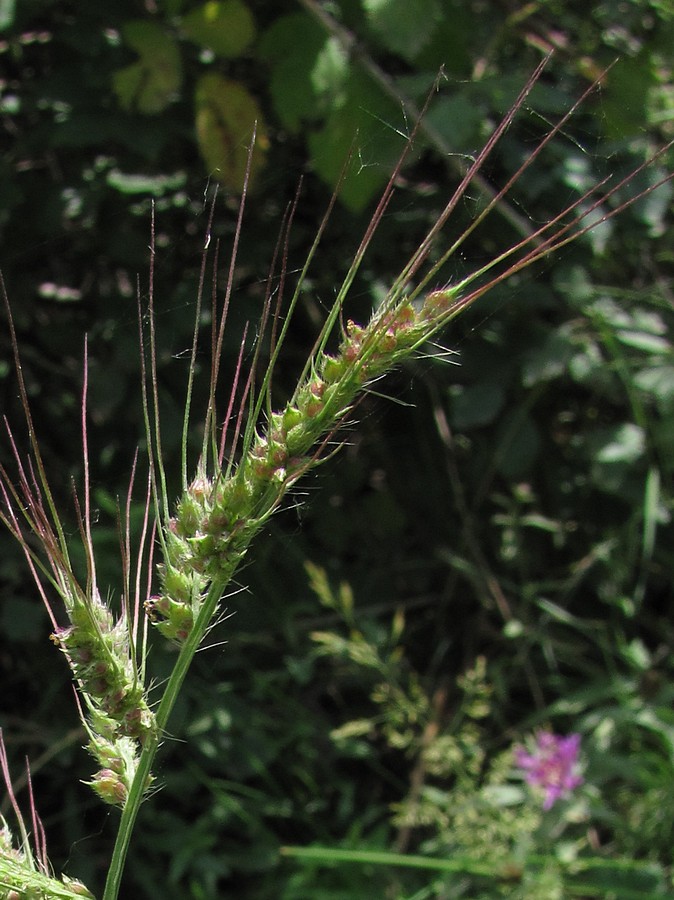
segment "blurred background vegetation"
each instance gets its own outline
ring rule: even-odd
[[[398,402],[367,396],[345,448],[296,494],[255,546],[226,620],[196,662],[160,759],[160,790],[144,808],[128,867],[126,898],[240,898],[670,897],[674,836],[673,593],[674,349],[672,342],[674,254],[670,189],[665,187],[539,267],[491,293],[443,336],[455,366],[434,347],[380,387]],[[288,269],[301,266],[351,147],[354,155],[278,371],[278,398],[291,388],[415,117],[441,66],[445,74],[353,292],[348,315],[363,320],[438,213],[463,171],[547,49],[557,50],[541,82],[457,212],[453,235],[526,158],[547,128],[615,58],[599,89],[451,264],[446,278],[455,278],[547,220],[605,174],[627,172],[674,135],[674,10],[670,0],[609,0],[579,5],[567,0],[364,0],[247,2],[6,0],[0,3],[0,264],[13,310],[36,422],[54,491],[64,511],[82,474],[78,414],[85,333],[90,353],[90,450],[98,520],[95,536],[104,584],[120,593],[115,498],[125,496],[133,452],[142,441],[135,286],[146,292],[151,200],[157,220],[157,317],[166,465],[178,477],[180,423],[200,257],[214,185],[220,183],[213,234],[221,239],[222,288],[252,123],[258,121],[253,187],[247,204],[224,370],[232,370],[244,322],[257,320],[284,211],[304,178],[288,251]],[[17,777],[28,755],[54,865],[101,891],[115,820],[78,780],[90,775],[65,663],[48,640],[50,628],[18,547],[0,534],[2,726]],[[546,815],[513,773],[511,747],[539,727],[582,734],[585,786]],[[361,864],[309,864],[278,853],[286,845],[418,853],[458,863],[452,874]],[[20,433],[21,419],[6,327],[0,330],[0,408]],[[171,664],[172,649],[156,645],[150,661],[159,682]],[[672,168],[672,153],[639,177],[641,188]]]

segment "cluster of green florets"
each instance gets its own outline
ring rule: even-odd
[[[123,619],[114,622],[110,609],[95,595],[85,603],[77,602],[71,610],[71,626],[56,629],[52,638],[65,654],[76,677],[90,703],[109,724],[108,731],[142,741],[153,731],[153,715],[145,701],[142,686],[138,680],[131,660],[127,627]]]
[[[241,471],[228,478],[222,476],[211,479],[202,474],[186,489],[178,503],[175,516],[169,519],[164,531],[165,557],[159,568],[162,591],[149,599],[146,608],[151,620],[166,638],[182,643],[189,635],[213,579],[225,582],[230,578],[243,557],[252,536],[260,527],[253,512],[254,505],[253,492],[242,476]]]
[[[377,313],[366,327],[347,321],[337,354],[321,353],[314,361],[311,371],[282,411],[270,415],[266,428],[253,436],[236,469],[226,477],[221,472],[212,478],[201,472],[179,499],[175,515],[168,520],[164,530],[165,560],[160,567],[161,593],[149,599],[146,607],[151,620],[166,638],[182,643],[188,638],[214,578],[226,584],[243,558],[251,539],[277,506],[286,490],[321,457],[315,446],[341,423],[364,386],[390,369],[423,342],[452,296],[449,292],[436,292],[436,301],[417,310],[408,300]]]
[[[123,618],[115,621],[110,610],[95,592],[85,601],[77,597],[71,605],[69,626],[56,629],[51,638],[64,653],[80,686],[88,714],[86,724],[90,737],[88,748],[101,767],[89,782],[99,796],[112,805],[123,806],[134,778],[141,746],[148,740],[156,737],[155,718],[147,703],[142,683],[137,676],[130,651],[127,623]]]
[[[108,804],[123,807],[125,804],[138,767],[138,743],[129,737],[118,737],[112,740],[107,740],[98,732],[90,732],[89,750],[97,759],[103,767],[87,782],[101,799]],[[151,778],[145,786],[145,791],[150,787]]]

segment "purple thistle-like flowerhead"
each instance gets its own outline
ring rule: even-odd
[[[516,765],[526,773],[526,780],[529,785],[542,789],[544,793],[543,809],[548,810],[561,797],[566,796],[584,781],[577,771],[581,735],[575,734],[564,737],[555,735],[549,732],[542,732],[537,735],[535,749],[531,754],[523,747],[516,748],[514,752]]]

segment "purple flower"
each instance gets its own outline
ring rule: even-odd
[[[558,736],[548,732],[541,732],[536,736],[536,748],[531,754],[523,747],[515,748],[514,752],[516,765],[526,773],[526,780],[529,785],[542,789],[544,793],[543,809],[548,811],[559,798],[567,795],[582,783],[583,779],[577,773],[578,758],[581,738],[579,734],[573,734],[566,737]]]

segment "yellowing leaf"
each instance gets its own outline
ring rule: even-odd
[[[183,18],[181,25],[184,33],[189,39],[219,56],[230,58],[240,56],[252,42],[255,36],[255,26],[253,18],[247,6],[240,0],[210,0],[191,12]]]
[[[251,180],[262,165],[269,142],[261,112],[256,101],[242,85],[211,72],[202,77],[197,84],[195,95],[195,110],[197,138],[201,154],[211,175],[224,185],[235,191],[242,191],[250,143],[255,128],[256,140],[252,161]]]
[[[113,73],[113,87],[121,107],[127,111],[137,111],[148,114],[156,114],[164,110],[181,87],[182,79],[182,67],[180,53],[172,38],[156,23],[149,21],[134,21],[126,23],[122,30],[124,42],[139,54],[139,61]]]

